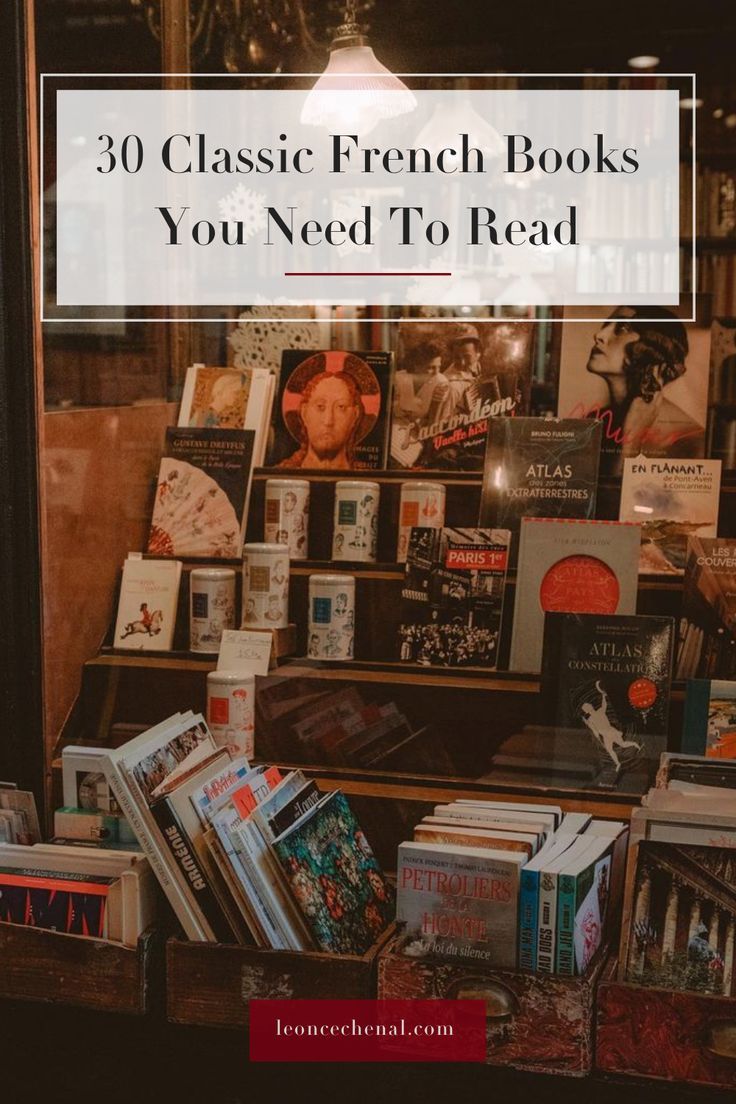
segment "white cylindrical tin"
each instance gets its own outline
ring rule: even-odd
[[[234,570],[229,568],[197,568],[190,572],[189,632],[190,636],[190,651],[213,654],[218,652],[223,630],[235,628],[235,587],[236,575]]]
[[[273,542],[288,545],[291,560],[303,560],[308,558],[308,531],[310,492],[310,484],[306,479],[267,479],[265,487],[264,536],[266,542]]]
[[[272,543],[249,543],[244,546],[243,559],[242,627],[271,629],[288,627],[289,561],[288,545]]]
[[[255,710],[255,675],[240,672],[216,670],[207,674],[207,722],[217,745],[229,748],[232,757],[243,756],[250,760],[254,754]]]
[[[406,561],[410,534],[413,527],[440,528],[444,527],[446,490],[442,483],[420,481],[418,482],[405,482],[401,486],[396,562],[402,563]]]
[[[323,660],[351,660],[354,654],[355,610],[355,577],[350,575],[328,574],[316,574],[309,577],[308,657]]]
[[[380,487],[378,483],[366,481],[350,480],[336,482],[335,491],[332,557],[336,561],[375,562],[377,553],[378,513],[380,494]]]

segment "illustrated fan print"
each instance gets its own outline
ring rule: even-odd
[[[184,461],[165,457],[161,463],[147,551],[160,555],[195,556],[227,558],[237,557],[241,550],[241,536],[240,523],[232,504],[223,489],[207,474]]]

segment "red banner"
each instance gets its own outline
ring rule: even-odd
[[[250,1005],[250,1057],[252,1061],[279,1062],[484,1062],[486,1058],[486,1030],[485,1003],[480,1000],[251,1000]]]

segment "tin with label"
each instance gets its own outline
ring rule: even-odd
[[[355,596],[356,584],[354,576],[337,574],[314,574],[309,578],[309,611],[307,653],[310,658],[332,661],[349,660],[354,656],[355,612]]]
[[[233,758],[241,756],[251,759],[254,754],[255,708],[255,675],[234,671],[217,671],[207,673],[207,722],[216,744],[221,747],[228,747]]]
[[[410,535],[412,527],[440,528],[444,527],[446,493],[445,486],[440,483],[420,481],[402,483],[399,512],[399,524],[397,542],[397,562],[402,563],[406,561]]]
[[[269,629],[284,628],[288,626],[289,570],[289,550],[287,545],[278,543],[247,543],[243,551],[243,578],[242,627]]]
[[[332,559],[338,561],[376,562],[377,553],[378,517],[380,495],[380,487],[378,483],[366,481],[337,481],[335,490]]]
[[[218,652],[223,631],[235,627],[235,591],[236,575],[234,570],[229,568],[199,568],[190,571],[190,650],[201,653],[215,654]]]
[[[303,560],[308,558],[308,533],[310,494],[310,484],[306,479],[267,479],[265,487],[265,511],[264,534],[265,541],[288,545],[291,560]]]

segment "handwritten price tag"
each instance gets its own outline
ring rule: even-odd
[[[271,631],[224,630],[222,637],[218,658],[217,669],[264,675],[268,673],[273,643]]]

